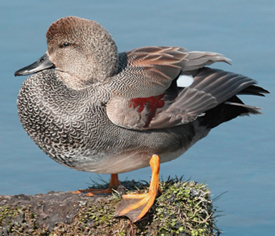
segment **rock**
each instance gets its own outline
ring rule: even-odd
[[[0,235],[8,236],[13,235],[118,235],[206,235],[218,235],[219,233],[215,225],[213,215],[215,211],[210,198],[210,192],[205,185],[192,182],[184,182],[180,179],[169,179],[165,182],[160,182],[160,188],[162,193],[156,200],[152,208],[145,216],[142,220],[133,224],[130,220],[125,217],[114,217],[116,205],[120,200],[121,196],[126,190],[123,186],[131,190],[138,188],[135,192],[142,192],[147,191],[148,184],[132,181],[127,181],[123,182],[118,191],[111,196],[101,196],[89,197],[84,194],[72,194],[72,192],[50,192],[46,194],[37,194],[33,196],[23,195],[24,194],[11,196],[6,195],[0,196]]]

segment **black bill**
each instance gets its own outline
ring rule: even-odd
[[[17,76],[27,75],[41,71],[47,69],[54,68],[54,65],[50,60],[47,54],[44,54],[43,56],[34,63],[21,69],[17,71],[16,71],[14,75]]]

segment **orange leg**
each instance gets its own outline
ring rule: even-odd
[[[150,164],[152,171],[152,175],[148,193],[142,194],[131,194],[123,195],[122,197],[122,201],[118,204],[117,209],[116,211],[118,216],[126,215],[132,222],[135,222],[141,219],[149,210],[153,204],[159,190],[159,174],[160,160],[158,155],[152,155],[151,159],[150,160]]]
[[[87,193],[88,196],[92,196],[98,194],[111,194],[113,192],[112,189],[117,189],[120,183],[118,178],[118,174],[111,174],[111,177],[110,184],[109,188],[104,190],[98,189],[90,189],[74,191],[73,194],[83,193]]]

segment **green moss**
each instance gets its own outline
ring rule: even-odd
[[[36,223],[36,218],[35,220],[36,215],[32,212],[32,207],[30,205],[26,206],[15,207],[9,206],[4,206],[0,208],[0,233],[2,230],[2,235],[4,231],[9,235],[33,235],[35,231],[39,234],[36,235],[48,235],[47,230],[46,230],[42,227],[39,229]],[[44,232],[45,234],[42,233]]]
[[[213,215],[214,211],[211,199],[210,198],[210,190],[203,184],[198,184],[192,181],[190,182],[186,182],[171,180],[171,179],[165,182],[161,182],[160,187],[163,191],[161,196],[156,201],[154,206],[156,213],[155,217],[157,222],[160,234],[169,235],[168,233],[177,235],[181,232],[185,232],[189,235],[213,235],[216,227],[214,221]]]
[[[5,230],[10,235],[101,235],[190,235],[194,236],[209,235],[219,235],[219,231],[216,227],[214,214],[215,210],[213,207],[209,189],[203,184],[198,184],[192,181],[185,182],[178,178],[170,179],[164,182],[160,182],[160,188],[162,193],[157,199],[147,215],[140,221],[133,224],[125,217],[114,217],[116,205],[119,201],[121,196],[117,191],[113,196],[101,197],[80,207],[77,213],[74,217],[72,223],[56,222],[55,226],[51,229],[36,223],[36,214],[34,214],[31,206],[16,207],[8,206],[4,206],[0,207],[0,231]],[[148,191],[148,185],[131,181],[121,183],[131,189],[135,189],[134,185],[138,185],[138,189],[133,192],[143,192]]]

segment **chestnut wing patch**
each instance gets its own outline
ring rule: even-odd
[[[166,103],[164,99],[165,93],[157,96],[146,97],[134,98],[130,100],[120,97],[116,97],[112,98],[110,102],[107,105],[107,114],[110,120],[116,125],[131,129],[136,129],[141,130],[148,129],[153,118],[158,114],[166,107]]]

